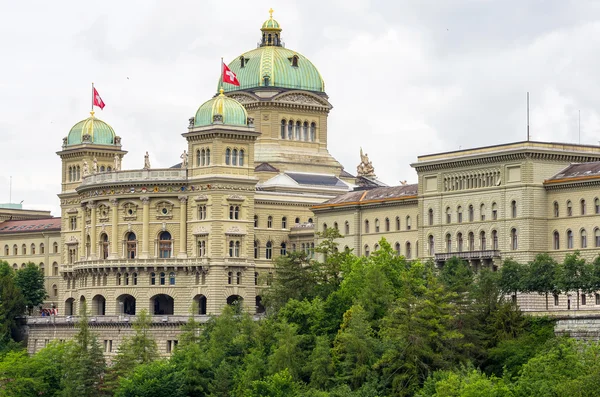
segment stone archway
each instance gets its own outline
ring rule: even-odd
[[[126,294],[122,294],[117,299],[117,315],[136,315],[136,299],[132,295]]]
[[[150,310],[153,315],[174,315],[174,300],[171,296],[164,294],[159,294],[154,296],[150,300]]]
[[[68,298],[65,302],[64,315],[69,316],[70,316],[74,315],[75,303],[75,299],[73,298]]]
[[[207,298],[205,295],[199,294],[194,297],[194,303],[197,307],[196,314],[202,315],[206,315],[207,313]]]
[[[93,297],[92,302],[92,306],[91,311],[92,315],[101,316],[105,315],[106,304],[106,300],[104,296],[99,294]]]

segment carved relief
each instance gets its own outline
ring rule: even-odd
[[[197,196],[193,199],[197,202],[208,201],[208,196],[203,194],[201,194]]]
[[[124,219],[127,220],[136,220],[137,218],[138,205],[132,202],[129,202],[123,205]]]
[[[233,94],[235,95],[229,95],[230,98],[234,99],[240,103],[243,104],[252,102],[256,102],[256,100],[250,97],[245,95],[241,95],[237,94],[238,95]]]
[[[171,203],[166,201],[162,201],[158,203],[157,203],[156,207],[157,215],[157,219],[172,219],[173,215],[173,211],[174,205]]]
[[[227,230],[225,234],[230,235],[244,235],[247,233],[238,226],[232,226]]]
[[[295,94],[285,95],[276,99],[277,102],[287,102],[304,105],[314,105],[325,106],[325,104],[310,96],[302,94],[297,93]]]
[[[235,194],[231,194],[233,195],[229,195],[227,198],[228,201],[243,201],[246,199],[243,196]]]
[[[202,226],[198,226],[196,227],[195,227],[192,233],[196,236],[208,235],[209,234],[209,230],[206,228]]]
[[[104,204],[100,204],[98,208],[98,218],[99,222],[104,222],[108,221],[109,215],[109,207]]]

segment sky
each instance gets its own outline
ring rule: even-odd
[[[55,2],[33,0],[4,3],[0,18],[0,203],[9,201],[9,180],[12,175],[12,202],[22,202],[25,208],[50,210],[59,217],[60,159],[56,154],[72,125],[90,115],[92,81],[107,105],[97,116],[112,125],[128,153],[123,160],[123,169],[142,168],[144,151],[149,151],[153,168],[168,167],[178,163],[187,141],[181,136],[199,105],[215,94],[220,71],[220,58],[231,60],[256,46],[270,6],[283,29],[282,38],[287,47],[307,56],[321,72],[333,108],[328,119],[328,151],[354,175],[361,147],[369,155],[378,177],[391,186],[403,181],[416,182],[416,174],[410,165],[419,155],[524,140],[526,136],[526,93],[530,91],[530,127],[532,140],[600,145],[600,1],[576,0],[287,0],[171,1],[143,0],[86,2],[66,0]]]

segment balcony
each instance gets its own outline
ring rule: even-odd
[[[165,267],[177,267],[182,268],[187,267],[208,266],[210,263],[210,259],[206,257],[178,258],[173,257],[171,258],[160,258],[138,259],[128,259],[124,258],[120,259],[91,260],[79,261],[72,265],[63,266],[65,270],[70,271],[89,269],[132,267],[142,268]]]
[[[99,173],[93,174],[83,177],[81,187],[86,187],[98,184],[110,184],[128,182],[144,182],[142,183],[153,181],[186,181],[187,175],[187,169],[169,169],[147,169],[128,171],[116,171]]]
[[[460,252],[438,253],[435,254],[435,262],[439,261],[443,262],[454,257],[465,260],[478,260],[487,259],[500,258],[500,250],[481,250],[479,251],[464,251]]]

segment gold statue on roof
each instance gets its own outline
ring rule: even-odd
[[[357,167],[357,174],[358,176],[369,177],[376,177],[375,175],[374,168],[370,160],[369,159],[368,154],[364,153],[363,154],[362,146],[360,149],[360,154],[361,162]]]

